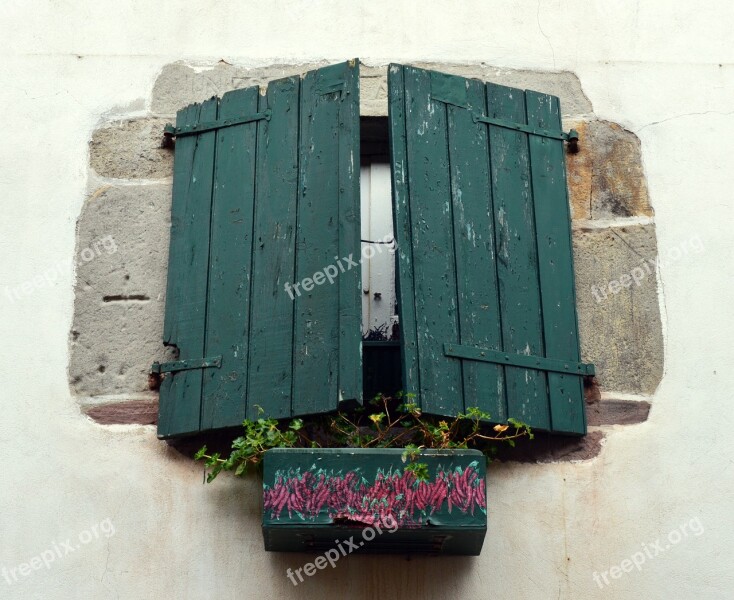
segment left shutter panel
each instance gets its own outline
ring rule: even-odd
[[[222,98],[181,110],[177,119],[177,128],[212,127],[204,132],[178,135],[176,145],[165,337],[165,343],[179,348],[179,361],[160,370],[168,371],[161,385],[158,435],[163,438],[240,425],[244,417],[269,416],[278,418],[336,410],[341,400],[361,400],[361,384],[359,268],[339,274],[337,280],[294,292],[287,289],[335,262],[335,258],[359,253],[359,165],[358,62],[352,61],[310,72],[302,79],[295,77],[270,82],[266,92],[253,88],[226,93]]]

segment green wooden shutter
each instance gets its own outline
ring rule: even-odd
[[[166,374],[161,385],[158,433],[162,438],[239,425],[245,417],[256,417],[261,406],[265,416],[279,418],[332,411],[343,402],[361,402],[360,271],[358,61],[351,61],[269,83],[265,94],[257,88],[240,89],[183,109],[177,114],[171,236],[164,336],[164,343],[178,347],[180,360],[153,367]],[[317,276],[322,283],[304,287],[302,282],[333,264],[339,271],[333,281]],[[348,256],[358,265],[342,269]]]
[[[388,87],[396,238],[398,242],[398,287],[405,390],[416,393],[424,412],[450,416],[471,407],[480,407],[500,423],[512,417],[544,430],[582,434],[586,432],[582,375],[593,373],[593,365],[580,365],[569,208],[565,175],[565,156],[559,102],[556,97],[400,65],[390,65]]]

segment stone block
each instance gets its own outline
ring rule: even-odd
[[[617,400],[600,400],[591,403],[587,402],[587,424],[590,426],[613,425],[630,425],[640,423],[647,420],[651,406],[649,402],[645,401]]]
[[[581,141],[582,147],[581,153],[590,153],[592,166],[590,207],[591,219],[610,219],[619,217],[642,216],[652,216],[653,212],[649,200],[642,162],[640,141],[635,134],[622,128],[620,125],[605,121],[591,121],[588,125],[586,139]]]
[[[663,374],[663,344],[661,320],[658,301],[658,285],[655,267],[657,251],[654,225],[615,228],[575,230],[573,235],[576,278],[576,288],[582,355],[584,361],[592,362],[596,365],[597,379],[602,390],[619,392],[653,394]]]
[[[564,130],[576,129],[579,134],[580,151],[574,154],[566,152],[567,181],[572,219],[577,220],[587,220],[591,218],[591,190],[593,159],[593,152],[587,145],[588,123],[584,121],[574,121],[564,124]]]
[[[155,400],[132,400],[134,401],[119,402],[90,407],[86,410],[86,414],[97,422],[104,425],[119,424],[128,424],[153,425],[157,424],[158,408],[158,402]]]
[[[164,126],[170,120],[158,118],[145,118],[116,122],[95,130],[90,145],[90,165],[99,176],[110,178],[139,179],[160,179],[171,177],[173,173],[173,150],[161,148]]]
[[[178,110],[193,102],[201,102],[215,96],[220,96],[230,90],[262,85],[272,80],[299,74],[323,66],[328,63],[310,63],[299,65],[277,65],[247,69],[221,61],[209,69],[195,69],[179,62],[166,65],[159,75],[154,85],[150,110],[155,114],[174,117]]]
[[[154,85],[151,107],[154,114],[172,116],[181,108],[193,102],[200,102],[214,96],[220,96],[227,91],[257,85],[263,85],[274,79],[300,74],[323,66],[329,63],[309,63],[298,65],[275,65],[248,69],[220,62],[210,68],[195,69],[181,62],[169,64],[163,68]],[[563,114],[568,116],[589,114],[592,110],[591,104],[583,92],[578,78],[573,73],[507,69],[500,69],[483,64],[465,65],[405,61],[415,66],[525,89],[531,89],[559,96]],[[374,67],[360,65],[360,79],[361,115],[366,116],[387,116],[387,66]]]
[[[170,220],[171,187],[167,185],[135,185],[101,188],[85,202],[78,224],[77,271],[69,373],[72,392],[81,395],[97,395],[134,393],[148,390],[148,372],[153,360],[171,360],[173,353],[162,346],[162,338]]]

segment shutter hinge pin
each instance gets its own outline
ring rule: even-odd
[[[568,152],[572,154],[578,153],[580,149],[578,144],[579,140],[579,134],[575,129],[571,129],[567,135]]]

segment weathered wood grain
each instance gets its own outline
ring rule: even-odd
[[[181,359],[198,359],[203,357],[205,332],[211,209],[216,132],[212,131],[200,135],[183,137],[179,141],[174,167],[172,218],[166,310],[164,329],[164,343],[176,345]],[[161,437],[198,431],[200,426],[202,383],[202,370],[191,370],[169,375],[162,381],[158,433]],[[177,126],[190,125],[217,119],[219,99],[211,99],[200,105],[193,105],[180,111],[177,116]]]

